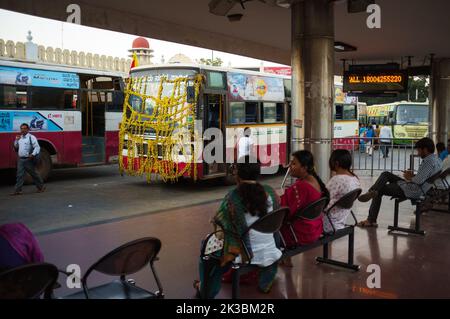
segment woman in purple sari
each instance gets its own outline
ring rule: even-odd
[[[0,271],[30,263],[44,262],[44,258],[37,241],[35,237],[25,225],[21,223],[8,224],[0,225]]]

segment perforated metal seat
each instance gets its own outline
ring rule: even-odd
[[[146,237],[125,244],[115,249],[101,258],[89,268],[81,280],[83,288],[83,291],[67,296],[64,298],[73,299],[79,298],[94,299],[136,299],[163,298],[162,287],[155,270],[154,265],[161,247],[161,243],[159,239],[150,237]],[[159,290],[155,292],[148,291],[134,285],[127,281],[126,276],[135,273],[144,268],[148,264],[150,267]],[[116,280],[112,282],[95,287],[89,288],[86,281],[93,270],[111,276],[120,276],[120,280]]]
[[[47,299],[51,297],[52,290],[58,278],[58,269],[54,265],[47,263],[34,263],[10,269],[0,273],[0,299],[37,299],[43,296]]]

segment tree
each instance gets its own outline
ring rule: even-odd
[[[196,61],[200,64],[208,65],[213,66],[222,66],[223,62],[218,56],[216,59],[215,57],[213,61],[211,58],[204,59],[206,58],[202,58]]]

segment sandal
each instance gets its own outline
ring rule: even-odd
[[[194,280],[193,283],[193,287],[195,290],[196,291],[195,296],[196,299],[200,299],[201,298],[200,291],[200,281],[198,280]]]
[[[375,228],[378,227],[378,224],[374,222],[370,222],[369,220],[365,220],[363,221],[362,221],[358,223],[357,224],[358,227],[366,228],[373,227]]]

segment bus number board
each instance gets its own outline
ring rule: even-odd
[[[378,72],[347,72],[344,72],[343,87],[344,92],[372,93],[383,92],[402,92],[406,91],[408,83],[408,77],[405,71]]]

